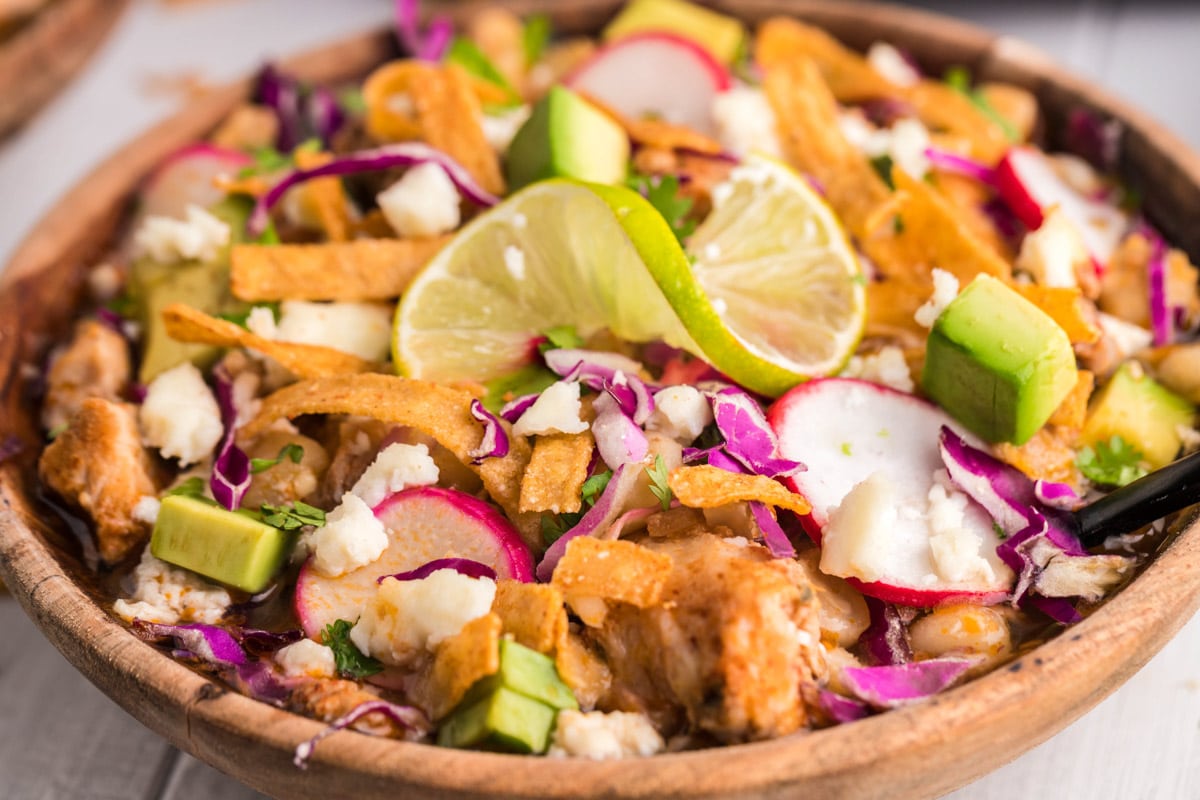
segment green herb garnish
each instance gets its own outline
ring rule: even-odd
[[[584,341],[571,324],[549,328],[543,332],[546,340],[538,345],[539,353],[544,353],[552,349],[570,349],[579,348],[584,345]]]
[[[541,518],[541,530],[543,539],[547,545],[552,544],[566,532],[578,524],[588,509],[594,505],[609,483],[613,474],[610,469],[586,479],[581,489],[581,495],[583,506],[579,512],[571,512],[558,515],[546,515]]]
[[[876,156],[870,159],[870,164],[877,174],[885,183],[889,189],[895,189],[892,173],[894,162],[891,155],[885,153]]]
[[[383,663],[362,653],[349,637],[352,624],[346,620],[339,619],[325,627],[322,633],[322,642],[333,651],[336,670],[345,679],[360,680],[383,671]]]
[[[552,29],[551,22],[548,16],[544,14],[536,14],[527,18],[523,27],[522,42],[526,67],[532,66],[540,60],[551,37]]]
[[[531,364],[513,373],[489,381],[484,384],[486,392],[482,402],[485,408],[493,414],[498,414],[501,408],[511,399],[531,394],[539,393],[558,380],[558,376],[539,364]]]
[[[1085,447],[1079,452],[1076,463],[1083,476],[1094,483],[1104,486],[1123,486],[1147,474],[1143,461],[1144,457],[1140,451],[1128,443],[1119,435],[1115,435],[1106,442],[1100,441],[1094,447]]]
[[[694,230],[696,226],[695,220],[688,219],[687,215],[693,204],[692,199],[681,195],[679,191],[679,181],[675,175],[648,175],[636,173],[627,178],[627,185],[639,193],[662,215],[681,244]]]
[[[651,481],[649,489],[659,501],[663,511],[669,510],[673,494],[668,483],[669,474],[664,460],[661,454],[656,454],[653,465],[644,469]]]
[[[304,453],[303,447],[294,443],[290,443],[281,448],[276,458],[271,459],[255,458],[250,459],[250,469],[252,474],[258,474],[267,470],[282,462],[285,458],[296,464],[300,463]]]
[[[209,500],[204,494],[205,488],[205,483],[201,477],[190,477],[171,489],[165,492],[164,496],[181,496],[199,500]]]
[[[325,524],[325,514],[323,510],[297,500],[290,506],[275,506],[268,504],[263,504],[260,509],[261,520],[266,524],[284,531],[290,531],[297,530],[305,526],[320,526]]]

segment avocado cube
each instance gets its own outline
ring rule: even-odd
[[[741,22],[736,19],[683,0],[633,0],[609,24],[603,31],[603,40],[609,41],[633,34],[649,31],[665,31],[691,40],[705,49],[720,63],[730,64],[740,55],[746,37],[745,30]]]
[[[473,704],[462,706],[441,723],[437,740],[439,745],[459,748],[476,746],[522,753],[541,753],[546,750],[557,712],[549,706],[511,690],[500,687]]]
[[[208,501],[182,496],[164,497],[151,536],[151,554],[165,562],[188,569],[215,581],[255,594],[266,588],[286,560],[295,541],[295,536],[264,523],[249,513],[230,511]]]
[[[555,86],[534,106],[530,117],[517,132],[508,151],[506,170],[510,187],[517,189],[537,181],[557,177],[565,177],[605,184],[618,184],[624,180],[630,153],[629,139],[621,126],[589,102],[562,86]]]
[[[1141,452],[1152,470],[1168,465],[1174,459],[1182,444],[1178,430],[1192,426],[1195,409],[1190,402],[1170,391],[1146,374],[1138,363],[1131,362],[1122,365],[1093,398],[1082,433],[1081,444],[1090,446],[1109,441],[1115,434]]]
[[[545,655],[508,639],[501,639],[499,646],[499,671],[482,679],[473,686],[464,700],[465,705],[500,688],[511,690],[556,709],[578,709],[578,703],[573,693],[559,677],[554,661]]]
[[[945,307],[929,335],[921,384],[926,394],[971,431],[989,441],[1022,444],[1041,428],[1075,385],[1078,377],[1073,350],[1065,331],[1046,314],[1000,280],[981,274]]]
[[[214,313],[221,307],[228,283],[228,271],[209,264],[194,262],[176,265],[163,265],[143,259],[134,265],[131,278],[131,291],[138,308],[143,328],[143,355],[139,369],[138,381],[147,384],[164,371],[187,361],[203,367],[215,360],[220,351],[216,346],[180,342],[168,336],[161,312],[172,303],[183,303],[208,313]]]

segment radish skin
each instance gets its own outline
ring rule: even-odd
[[[140,192],[139,216],[163,216],[182,219],[188,205],[193,204],[206,209],[224,198],[225,193],[213,185],[213,179],[222,174],[233,176],[242,168],[252,163],[251,157],[242,152],[205,143],[197,143],[180,149],[166,159],[148,179]]]

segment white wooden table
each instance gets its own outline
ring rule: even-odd
[[[5,262],[20,238],[60,195],[117,145],[177,107],[181,95],[146,89],[166,77],[196,76],[215,83],[248,72],[263,60],[388,21],[391,0],[252,0],[175,4],[138,0],[87,72],[28,127],[0,148],[0,263]],[[0,596],[0,797],[16,800],[152,800],[249,799],[261,795],[167,745],[86,682],[41,636],[10,597]],[[1192,800],[1200,797],[1200,616],[1128,684],[1066,731],[995,773],[951,795],[954,800],[1006,800],[1010,798],[1064,798],[1068,800]],[[1097,0],[979,3],[925,0],[915,4],[954,14],[1038,45],[1068,66],[1133,101],[1173,128],[1195,147],[1200,147],[1200,4]]]

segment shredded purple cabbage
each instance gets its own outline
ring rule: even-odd
[[[500,410],[500,417],[511,423],[515,423],[536,401],[541,394],[534,393],[518,397],[507,403]]]
[[[1167,249],[1161,237],[1152,231],[1144,231],[1152,246],[1151,256],[1147,264],[1147,273],[1149,308],[1154,346],[1163,346],[1171,343],[1174,338],[1174,315],[1170,307],[1167,292],[1167,271],[1166,267]]]
[[[898,610],[893,604],[869,596],[863,595],[870,615],[870,623],[859,639],[867,653],[877,665],[892,666],[906,664],[912,660],[912,651],[907,627]]]
[[[407,738],[418,739],[426,735],[431,729],[430,722],[423,712],[413,706],[402,706],[381,700],[365,702],[331,723],[327,727],[315,736],[296,747],[293,762],[299,769],[305,769],[318,743],[329,735],[348,728],[369,714],[376,713],[385,717],[405,731]]]
[[[268,64],[259,72],[256,94],[257,101],[273,111],[278,121],[278,133],[276,139],[276,147],[283,152],[289,152],[310,137],[318,138],[324,146],[328,146],[345,121],[344,115],[332,93],[327,88],[317,87],[307,90],[298,79],[281,71],[274,64]]]
[[[649,454],[649,443],[645,433],[632,417],[627,415],[619,402],[606,393],[598,396],[594,404],[597,413],[591,427],[596,446],[603,461],[611,468],[615,469],[622,465],[641,462]]]
[[[294,170],[286,175],[258,200],[247,222],[246,230],[249,237],[256,238],[262,234],[269,221],[269,212],[290,188],[306,181],[320,177],[346,175],[425,163],[435,163],[443,169],[465,198],[480,206],[489,207],[498,203],[499,199],[482,188],[463,167],[447,155],[423,143],[404,142],[337,156],[330,162],[308,170]]]
[[[410,56],[427,61],[440,61],[450,44],[454,34],[453,22],[447,17],[442,15],[435,16],[423,32],[420,27],[420,0],[397,0],[395,6],[395,16],[398,39]]]
[[[637,377],[643,366],[637,361],[617,353],[570,348],[557,348],[546,351],[543,357],[548,368],[557,375],[567,381],[578,381],[595,391],[602,391],[606,386],[617,382],[619,375]]]
[[[709,394],[715,422],[724,439],[726,453],[740,462],[753,473],[773,478],[789,476],[806,469],[802,463],[784,458],[778,453],[778,441],[759,404],[745,391],[736,387],[727,387]]]
[[[904,664],[867,667],[851,667],[843,670],[843,682],[859,699],[877,708],[885,709],[892,708],[931,696],[949,687],[973,665],[973,660],[957,658],[942,658]]]
[[[179,647],[193,656],[216,666],[236,666],[246,664],[248,660],[246,654],[234,636],[226,629],[213,625],[194,623],[178,625],[166,625],[135,618],[132,623],[132,631],[141,638],[149,640],[168,638],[173,639]]]
[[[478,579],[485,578],[495,581],[497,577],[496,571],[489,565],[473,560],[462,558],[440,558],[426,563],[412,570],[400,573],[380,576],[376,582],[381,584],[385,579],[392,578],[402,581],[422,580],[437,571],[447,569],[452,570],[467,577]]]
[[[230,630],[245,650],[252,655],[259,656],[273,653],[304,638],[303,632],[299,629],[293,629],[281,632],[276,632],[250,628],[235,628]]]
[[[826,689],[820,689],[818,697],[819,704],[832,720],[842,724],[855,721],[871,715],[872,711],[868,705],[858,700],[846,697]]]
[[[270,662],[258,660],[235,666],[232,672],[232,679],[242,691],[255,699],[280,707],[284,706],[293,689],[294,681],[280,677]]]
[[[787,535],[765,503],[757,501],[750,501],[749,506],[756,523],[763,536],[764,544],[775,558],[784,558],[793,559],[797,556],[795,549]]]
[[[987,185],[993,185],[995,181],[995,170],[987,165],[970,158],[945,150],[933,147],[926,147],[924,154],[932,166],[944,171],[962,175],[979,181]]]
[[[478,465],[488,458],[502,458],[508,455],[509,449],[509,440],[508,435],[499,419],[485,408],[479,400],[475,398],[470,405],[470,412],[473,418],[484,424],[484,431],[479,445],[466,453],[472,460],[472,464]]]
[[[895,98],[875,98],[862,103],[859,107],[868,120],[877,127],[889,128],[899,120],[916,116],[916,111],[909,102]]]
[[[1064,139],[1068,150],[1077,154],[1102,171],[1111,173],[1116,171],[1124,128],[1122,123],[1115,119],[1103,120],[1097,112],[1087,108],[1077,108],[1069,114],[1064,134]]]
[[[1072,511],[1076,509],[1082,504],[1082,500],[1072,487],[1067,484],[1048,481],[1038,478],[1034,483],[1034,494],[1037,501],[1045,506],[1067,511]]]
[[[1083,617],[1076,609],[1073,603],[1064,598],[1050,598],[1037,595],[1028,595],[1025,599],[1025,604],[1038,610],[1057,623],[1064,625],[1071,625],[1082,621]]]
[[[621,513],[628,498],[638,482],[639,470],[620,465],[615,468],[607,486],[597,499],[595,503],[584,515],[577,524],[557,539],[548,549],[536,569],[537,581],[548,582],[552,578],[554,570],[564,554],[570,541],[581,536],[595,536],[606,530]]]
[[[218,448],[209,484],[214,498],[221,506],[231,511],[239,509],[243,497],[251,483],[250,459],[236,444],[236,431],[237,411],[233,400],[232,383],[224,370],[219,367],[214,370],[216,396],[220,410],[224,433]]]

